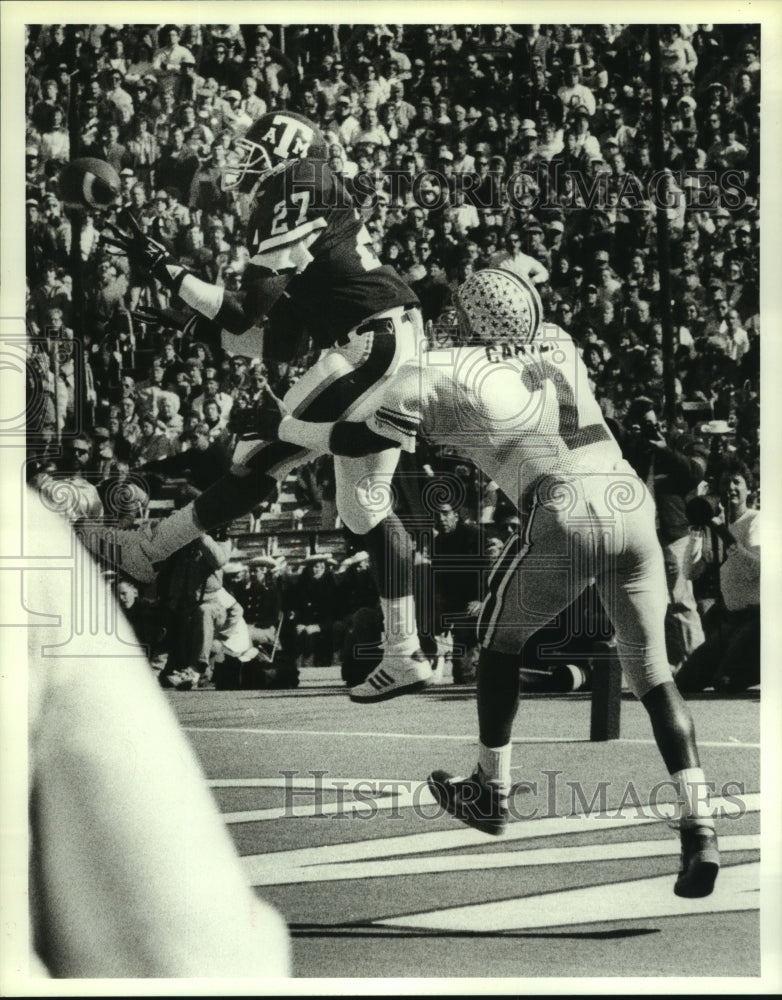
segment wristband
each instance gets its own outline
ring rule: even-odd
[[[203,316],[210,320],[214,320],[220,310],[223,303],[225,291],[223,287],[211,284],[198,278],[180,265],[174,265],[181,269],[181,273],[177,274],[174,279],[177,283],[175,290],[185,302]],[[171,271],[175,269],[167,265]]]

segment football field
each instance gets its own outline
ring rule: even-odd
[[[705,695],[691,701],[706,778],[712,782],[724,865],[711,898],[680,900],[671,891],[678,867],[678,836],[667,820],[673,797],[642,706],[623,696],[620,740],[597,744],[589,741],[590,695],[532,695],[523,699],[514,733],[512,819],[505,837],[492,838],[439,813],[424,781],[436,767],[468,774],[477,757],[474,688],[448,684],[374,706],[352,704],[333,669],[304,671],[302,686],[296,691],[176,692],[169,698],[202,763],[214,795],[240,853],[250,883],[286,917],[293,938],[294,975],[304,978],[437,978],[527,980],[537,977],[751,977],[760,975],[759,880],[759,693],[719,699]]]

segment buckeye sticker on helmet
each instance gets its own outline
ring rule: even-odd
[[[528,344],[536,337],[542,318],[542,304],[538,293],[531,281],[503,268],[486,268],[470,276],[457,290],[455,300],[465,339],[472,342],[493,343],[504,341],[516,344]]]

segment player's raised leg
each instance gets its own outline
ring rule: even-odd
[[[121,529],[111,526],[91,526],[80,533],[85,546],[92,552],[139,582],[152,582],[157,576],[157,567],[171,555],[204,533],[244,516],[265,499],[275,494],[278,480],[267,471],[274,463],[274,452],[269,451],[246,467],[235,467],[187,505],[157,522],[143,524],[139,528]],[[274,448],[286,448],[292,452],[298,451],[293,446],[277,444]]]
[[[265,433],[265,425],[270,415],[268,407],[275,412],[279,401],[273,396],[258,405],[255,429],[242,436],[236,446],[230,471],[184,507],[165,518],[133,529],[91,526],[82,536],[87,548],[140,582],[151,582],[157,575],[156,567],[171,555],[204,533],[243,517],[265,500],[274,496],[278,485],[291,471],[325,451],[274,439]],[[286,411],[306,415],[312,410],[324,410],[335,418],[366,390],[365,381],[344,355],[337,351],[329,351],[306,372],[287,393],[283,405]]]

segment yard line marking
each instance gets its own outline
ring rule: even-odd
[[[698,746],[702,746],[716,748],[737,748],[735,747],[757,749],[761,748],[761,743],[746,743],[738,741],[735,737],[731,737],[726,741],[709,741],[698,739]],[[620,738],[610,742],[636,744],[655,744],[654,739],[640,738]]]
[[[468,737],[464,735],[444,734],[386,733],[374,731],[336,731],[290,730],[259,728],[211,727],[195,726],[182,726],[184,730],[189,732],[236,733],[261,735],[292,736],[299,738],[303,736],[380,738],[412,740],[435,740],[458,741],[477,745],[477,737]],[[588,737],[579,738],[567,737],[530,737],[521,739],[514,739],[513,743],[558,743],[589,742]]]
[[[432,852],[482,846],[493,842],[483,832],[459,825],[454,829],[379,838],[271,852],[245,859],[252,878],[259,878],[273,871],[288,868],[362,861],[424,854]],[[504,843],[572,833],[574,834],[612,829],[632,824],[647,824],[665,822],[662,818],[651,816],[638,817],[635,806],[628,806],[621,810],[613,810],[609,816],[582,813],[572,816],[545,816],[527,821],[510,823],[502,839]],[[760,793],[744,795],[743,800],[747,813],[757,812],[760,808]],[[721,797],[713,797],[711,803],[716,810],[726,803]],[[258,811],[277,814],[263,817],[273,819],[279,817],[281,809]],[[662,813],[664,804],[660,803],[658,810]],[[237,816],[248,814],[227,814]]]
[[[527,929],[687,915],[700,915],[711,912],[732,912],[758,910],[760,902],[758,862],[722,868],[713,894],[705,899],[686,899],[675,896],[672,891],[671,876],[667,875],[605,885],[584,887],[489,903],[472,904],[428,912],[375,920],[372,925],[402,928],[423,928],[432,930],[493,931]]]
[[[288,730],[263,728],[232,727],[181,726],[181,728],[190,733],[229,733],[301,737],[308,736],[390,739],[442,741],[457,741],[472,745],[477,745],[477,738],[462,735],[444,734],[388,733],[372,731],[363,732],[343,731]],[[592,742],[588,737],[522,737],[513,739],[511,743],[521,745],[527,744],[574,743]],[[761,747],[761,743],[742,743],[734,741],[710,741],[698,740],[698,746],[717,748],[748,748],[757,749]],[[612,744],[625,743],[648,745],[656,745],[653,738],[621,738],[608,742]]]
[[[350,790],[348,786],[360,786],[360,791],[373,794],[387,795],[393,792],[383,789],[384,785],[395,786],[409,786],[422,784],[419,779],[349,778],[335,778],[327,776],[327,772],[302,772],[303,777],[285,777],[208,779],[206,784],[210,787],[233,787],[282,788],[289,787],[339,791]]]
[[[301,818],[349,813],[363,818],[371,816],[378,809],[387,810],[406,807],[435,805],[435,801],[426,783],[416,779],[380,778],[351,778],[330,776],[327,771],[286,771],[274,777],[207,779],[206,783],[209,788],[244,788],[283,789],[286,794],[283,805],[238,812],[226,812],[221,815],[226,823],[250,822],[278,818]],[[724,799],[720,796],[709,797],[716,816],[734,819],[742,804],[745,811],[753,811],[755,804],[759,807],[759,793],[741,793]],[[530,792],[529,802],[536,801],[534,792],[521,783],[510,787],[516,817],[526,820],[537,819],[541,812],[538,807],[533,811],[518,807],[516,796]],[[605,818],[605,813],[620,815],[605,795],[591,801],[588,818]],[[667,820],[673,805],[672,801],[662,799],[640,806],[651,810],[653,820]],[[325,802],[320,799],[324,792],[334,793],[337,800]],[[548,818],[553,818],[551,800],[547,798]],[[297,798],[312,798],[308,804],[296,803]],[[564,817],[569,820],[585,814],[575,812]],[[625,807],[625,814],[638,807],[634,803]],[[432,819],[445,814],[440,810],[432,814]],[[586,798],[581,798],[581,805],[586,807]],[[575,809],[575,800],[571,791],[571,801]],[[552,791],[546,787],[547,797]]]
[[[286,868],[282,865],[267,871],[259,871],[254,867],[254,857],[245,857],[241,859],[252,885],[261,886],[354,880],[463,871],[509,868],[518,868],[649,857],[678,856],[680,848],[679,840],[672,837],[665,840],[639,841],[524,850],[495,853],[451,854],[433,857],[412,857],[337,864],[321,864],[303,867]],[[736,835],[720,838],[720,848],[723,854],[735,851],[760,850],[760,835]]]
[[[347,782],[339,779],[328,779],[318,788],[313,787],[312,781],[302,781],[295,790],[301,798],[305,795],[316,800],[308,804],[296,803],[294,795],[282,806],[276,806],[263,809],[221,814],[225,824],[243,823],[282,819],[309,818],[331,816],[354,816],[358,818],[370,818],[378,812],[396,811],[406,807],[430,808],[438,806],[426,783],[418,781],[393,782],[393,791],[373,789],[371,781],[359,781],[359,795],[372,798],[354,798],[352,790],[347,787]],[[338,794],[337,801],[325,802],[320,800],[323,791],[332,791]],[[278,786],[283,787],[282,782],[278,780]]]

